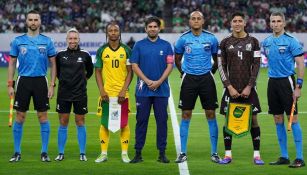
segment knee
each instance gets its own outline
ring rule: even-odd
[[[205,111],[207,119],[215,119],[216,115],[215,117],[215,111],[213,110],[207,110]]]
[[[44,123],[48,121],[47,112],[37,112],[37,115],[40,123]]]
[[[83,126],[85,123],[84,116],[76,116],[75,121],[76,125],[79,126]]]
[[[182,111],[182,119],[188,120],[191,119],[192,113],[192,111]]]
[[[16,114],[16,119],[15,120],[19,123],[24,123],[26,115],[26,113],[24,112],[17,111]]]

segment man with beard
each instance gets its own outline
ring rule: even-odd
[[[16,116],[13,128],[14,146],[15,153],[9,161],[12,162],[17,162],[21,160],[21,140],[23,132],[23,124],[25,120],[27,111],[28,111],[31,98],[33,98],[34,109],[37,111],[37,115],[40,123],[42,143],[41,154],[41,161],[46,162],[50,162],[50,159],[47,153],[48,151],[48,147],[50,127],[47,115],[47,111],[49,108],[49,99],[53,97],[55,84],[56,72],[56,66],[55,59],[56,51],[54,46],[52,40],[48,37],[39,33],[41,24],[40,14],[37,11],[33,10],[27,13],[26,23],[28,28],[28,33],[17,37],[12,41],[10,54],[11,58],[9,63],[8,72],[8,96],[15,96],[14,107],[16,110]],[[16,84],[16,94],[14,94],[13,82],[17,61],[19,62],[17,83]],[[51,81],[48,89],[48,82],[46,77],[48,66],[49,61],[51,65],[50,73],[51,77]]]
[[[165,155],[165,151],[167,143],[167,122],[168,116],[167,112],[168,100],[170,93],[170,88],[167,79],[172,70],[174,60],[172,48],[169,42],[166,41],[159,38],[160,26],[161,24],[159,18],[155,17],[149,17],[145,22],[145,30],[147,34],[147,38],[137,42],[134,46],[130,60],[133,70],[138,77],[135,93],[136,97],[136,105],[137,111],[136,116],[137,124],[136,122],[135,137],[136,141],[135,146],[136,154],[131,163],[138,163],[143,161],[141,153],[145,143],[146,136],[151,107],[153,106],[157,129],[157,148],[159,151],[159,156],[158,161],[162,163],[169,163],[169,161]]]

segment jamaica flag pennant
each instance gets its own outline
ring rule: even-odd
[[[226,132],[236,137],[240,137],[244,136],[250,131],[251,123],[252,112],[252,108],[251,104],[231,103],[229,103],[226,115]]]

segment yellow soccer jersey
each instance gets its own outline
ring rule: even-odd
[[[107,92],[110,97],[117,97],[123,86],[124,85],[127,74],[127,70],[126,65],[130,65],[129,58],[131,54],[131,49],[126,45],[122,43],[120,43],[120,47],[118,49],[114,50],[110,48],[108,44],[105,44],[99,48],[96,54],[96,61],[95,66],[96,68],[100,68],[102,69],[102,73],[105,91]],[[128,98],[129,96],[128,89],[125,97]]]

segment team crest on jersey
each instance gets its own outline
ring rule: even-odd
[[[251,43],[247,44],[246,45],[246,51],[251,51],[252,47]]]
[[[83,62],[82,58],[80,57],[79,56],[77,62]]]
[[[185,52],[189,54],[190,54],[192,50],[191,49],[189,46],[185,46]]]
[[[39,51],[40,54],[45,54],[46,52],[46,47],[40,46],[38,47]]]
[[[207,42],[208,43],[205,43],[203,44],[204,50],[210,50],[211,46],[211,44]]]
[[[124,54],[120,54],[120,58],[124,58]]]
[[[280,48],[279,46],[279,51],[281,54],[285,52],[286,48],[285,46],[281,46]]]
[[[160,54],[162,57],[163,54],[163,50],[160,50]]]
[[[27,48],[23,47],[21,47],[20,50],[21,50],[21,54],[24,55],[27,53]]]

